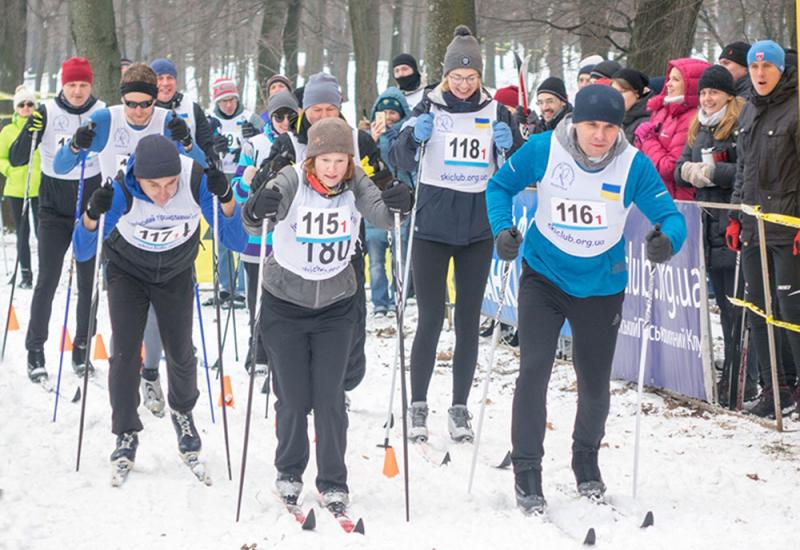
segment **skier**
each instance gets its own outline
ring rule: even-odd
[[[268,105],[269,103],[269,99],[274,95],[282,91],[292,92],[292,86],[290,81],[285,75],[279,74],[275,74],[264,81],[263,91],[266,95],[267,110],[261,113],[260,116],[266,127],[270,124],[270,117]],[[295,96],[295,103],[297,103],[297,99]]]
[[[278,444],[275,457],[278,491],[286,504],[295,504],[302,490],[302,475],[309,459],[307,416],[313,409],[316,440],[317,473],[316,484],[325,506],[336,514],[344,513],[348,502],[347,470],[344,459],[348,421],[345,406],[345,378],[353,333],[358,324],[357,278],[350,260],[359,236],[360,219],[362,215],[375,225],[387,228],[393,226],[393,211],[406,215],[411,209],[412,197],[409,186],[399,184],[381,192],[357,165],[353,130],[339,117],[318,120],[309,128],[305,162],[283,168],[271,181],[266,181],[267,170],[261,170],[254,183],[254,191],[244,208],[243,218],[247,232],[261,234],[262,219],[269,219],[273,232],[273,253],[267,258],[264,271],[261,336],[266,345],[275,375],[274,384],[278,400],[275,406]]]
[[[428,92],[412,114],[390,152],[390,156],[397,169],[412,172],[422,163],[418,186],[418,202],[413,237],[412,269],[419,312],[419,321],[411,352],[410,365],[412,402],[408,411],[410,418],[409,438],[415,441],[427,439],[428,388],[433,372],[437,345],[444,320],[447,273],[451,258],[454,262],[456,288],[455,319],[456,345],[453,360],[452,405],[448,411],[448,426],[451,438],[456,441],[472,441],[473,435],[467,403],[478,355],[480,309],[492,257],[492,237],[486,213],[484,193],[487,182],[500,163],[501,154],[510,155],[523,141],[507,108],[494,101],[481,84],[483,65],[480,45],[467,27],[460,25],[447,49],[444,61],[444,81]],[[417,160],[416,155],[422,143],[427,143],[421,159]]]
[[[47,376],[44,345],[48,338],[48,329],[54,296],[60,279],[64,256],[68,250],[75,221],[81,166],[76,166],[62,174],[57,172],[53,163],[57,152],[95,112],[104,108],[106,104],[92,96],[93,72],[86,58],[72,57],[61,64],[62,89],[56,97],[42,102],[37,111],[33,112],[11,149],[10,162],[13,167],[27,164],[30,154],[33,132],[37,132],[37,143],[41,156],[41,184],[39,192],[39,210],[38,273],[30,310],[30,319],[26,335],[27,366],[29,378],[36,383]],[[93,261],[76,262],[78,294],[72,358],[72,367],[78,375],[82,374],[86,364],[85,354],[93,280]],[[89,196],[101,183],[99,159],[95,154],[85,157],[82,203],[77,206],[80,212],[84,211]]]
[[[554,131],[531,136],[526,145],[491,178],[486,192],[488,212],[499,258],[510,263],[517,257],[523,238],[513,225],[512,198],[533,182],[538,182],[538,207],[532,225],[527,229],[519,288],[518,309],[520,344],[520,373],[516,382],[512,413],[512,455],[517,505],[526,513],[542,513],[546,505],[542,490],[542,461],[545,432],[547,388],[557,346],[559,332],[565,319],[570,323],[573,336],[574,363],[578,382],[578,404],[572,448],[572,466],[580,494],[601,499],[605,489],[597,462],[609,407],[609,380],[627,278],[623,229],[629,209],[634,203],[652,223],[662,224],[647,235],[647,259],[654,263],[665,262],[680,249],[686,235],[686,225],[650,160],[628,143],[621,128],[625,113],[623,96],[608,85],[588,85],[576,94],[574,112],[566,117]],[[589,229],[593,238],[585,239]]]
[[[405,53],[399,53],[392,61],[392,66],[393,76],[399,87],[406,97],[406,100],[412,110],[417,106],[422,99],[426,88],[418,68],[417,61],[411,54]]]
[[[231,249],[242,250],[246,241],[239,210],[226,177],[221,171],[210,167],[204,175],[202,167],[188,156],[179,155],[174,143],[161,134],[150,134],[139,140],[134,153],[111,184],[102,186],[91,195],[88,207],[74,231],[73,244],[77,260],[89,260],[97,248],[97,227],[100,216],[105,214],[103,254],[107,262],[109,312],[115,343],[109,365],[109,393],[112,410],[112,431],[117,437],[111,461],[119,483],[134,465],[139,433],[143,428],[137,412],[141,345],[149,307],[154,309],[167,357],[168,400],[181,456],[204,482],[205,477],[197,467],[201,441],[191,414],[199,394],[196,373],[197,362],[192,345],[193,308],[193,284],[192,268],[199,246],[199,224],[201,212],[209,224],[213,223],[213,194],[220,198],[219,233]],[[137,70],[134,64],[126,74]]]

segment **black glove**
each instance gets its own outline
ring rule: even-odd
[[[519,232],[515,226],[500,232],[495,239],[495,246],[497,255],[501,260],[509,262],[515,260],[519,253],[520,246],[523,241],[523,237]]]
[[[94,191],[89,199],[86,214],[91,220],[97,221],[100,217],[102,215],[109,211],[112,205],[114,192],[113,185],[109,184],[100,187]]]
[[[207,187],[210,192],[218,197],[221,203],[226,203],[232,199],[232,190],[227,178],[226,175],[215,166],[210,166],[206,170],[206,181]]]
[[[94,124],[90,122],[90,123],[77,129],[72,139],[71,145],[78,149],[88,149],[91,145],[95,136]]]
[[[170,131],[171,139],[181,144],[187,149],[192,143],[191,133],[187,123],[178,115],[172,110],[172,117],[167,125],[167,129]]]
[[[252,216],[258,220],[276,216],[282,197],[281,193],[274,185],[271,189],[264,186],[256,192],[252,199],[250,211]]]
[[[249,139],[256,136],[261,133],[253,124],[249,122],[244,122],[241,127],[242,135],[245,139]]]
[[[277,174],[280,170],[294,163],[294,157],[292,151],[288,150],[284,150],[273,158],[270,164],[270,169],[273,174]]]
[[[381,193],[381,198],[391,212],[396,212],[404,215],[410,212],[413,205],[413,196],[410,187],[403,183],[398,181],[392,186],[388,188]]]
[[[212,148],[215,153],[219,155],[226,155],[229,151],[228,141],[226,137],[222,135],[214,135],[212,142]]]
[[[672,245],[670,239],[660,231],[660,224],[656,224],[655,229],[649,232],[646,237],[646,247],[647,259],[653,263],[662,263],[668,261],[672,256]]]

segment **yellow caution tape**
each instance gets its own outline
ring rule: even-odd
[[[800,229],[800,218],[782,214],[772,213],[763,213],[760,206],[753,206],[742,204],[742,211],[747,214],[764,220],[764,221],[789,227]]]
[[[800,333],[800,324],[794,324],[779,320],[767,315],[766,312],[750,302],[733,297],[727,297],[730,303],[738,307],[746,308],[755,314],[765,319],[768,324],[791,331]]]

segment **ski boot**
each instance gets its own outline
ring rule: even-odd
[[[83,376],[86,369],[88,368],[91,376],[94,372],[94,368],[93,366],[86,356],[86,344],[78,344],[76,343],[73,348],[72,355],[72,366],[76,375]]]
[[[33,285],[32,275],[32,271],[29,269],[21,269],[21,278],[18,286],[21,289],[31,289]]]
[[[323,506],[335,514],[346,514],[349,503],[349,495],[346,490],[339,486],[330,486],[332,487],[324,488],[320,493],[320,499]]]
[[[425,442],[428,438],[428,431],[426,423],[428,414],[428,406],[426,402],[412,402],[408,410],[408,421],[409,425],[408,432],[408,438],[413,442]]]
[[[134,465],[136,453],[138,446],[138,435],[134,430],[117,435],[116,448],[112,453],[110,458],[112,465],[112,486],[119,487],[126,479],[128,474],[132,469]]]
[[[545,511],[546,501],[543,496],[541,470],[534,469],[530,469],[521,472],[515,473],[515,494],[517,506],[526,515],[543,515]]]
[[[298,499],[303,489],[302,479],[298,476],[289,473],[279,472],[276,481],[276,488],[279,496],[284,503],[291,505],[297,505]]]
[[[143,405],[155,416],[161,418],[165,415],[165,398],[160,383],[158,372],[144,369],[141,377],[140,387]],[[148,379],[155,374],[154,380]]]
[[[451,438],[457,442],[472,442],[474,438],[474,433],[472,429],[470,420],[472,416],[465,405],[454,405],[448,409],[448,427]]]
[[[178,438],[178,446],[180,454],[185,458],[192,453],[198,454],[202,447],[202,442],[193,421],[192,412],[182,413],[172,410],[171,411],[172,422]]]
[[[45,356],[43,350],[29,350],[28,353],[27,365],[28,375],[31,381],[35,383],[38,383],[49,377],[45,368]]]
[[[765,386],[762,391],[755,405],[748,410],[749,413],[764,418],[775,418],[775,412],[773,394],[771,386]],[[783,412],[785,414],[791,411],[794,401],[788,386],[779,386],[780,405]]]
[[[596,502],[603,502],[606,487],[602,480],[598,464],[598,455],[597,451],[577,451],[573,450],[572,463],[572,467],[576,480],[579,495]]]

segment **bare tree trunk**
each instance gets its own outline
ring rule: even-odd
[[[428,69],[429,79],[439,80],[442,75],[442,66],[446,49],[453,37],[454,29],[461,24],[468,26],[472,32],[476,35],[476,13],[474,0],[429,0],[426,38],[427,42],[425,57]]]
[[[272,76],[279,73],[283,51],[282,36],[288,8],[285,0],[264,0],[264,9],[260,37],[258,44],[258,55],[257,78],[260,84]]]
[[[396,0],[391,7],[392,11],[391,44],[389,56],[388,55],[387,87],[394,85],[394,81],[391,62],[393,58],[398,54],[403,52],[403,35],[402,31],[403,27],[402,23],[403,15],[403,5],[402,0]]]
[[[608,20],[608,10],[610,7],[608,0],[580,0],[578,7],[579,13],[579,19],[582,25],[580,33],[580,49],[582,58],[591,55],[598,54],[605,58],[607,57],[610,44],[603,36],[609,32],[607,28]]]
[[[131,3],[132,9],[132,22],[136,38],[135,43],[135,47],[133,55],[133,60],[138,61],[143,59],[144,37],[144,30],[141,11],[141,4],[142,0],[136,0]]]
[[[37,91],[41,90],[41,86],[44,72],[45,72],[47,54],[48,50],[49,34],[47,31],[48,23],[48,19],[45,19],[42,23],[42,28],[44,32],[40,32],[40,39],[37,45],[38,50],[37,54],[36,65],[35,90]]]
[[[324,63],[323,38],[326,4],[326,0],[313,0],[314,7],[311,13],[306,10],[308,22],[304,27],[304,42],[306,45],[306,58],[303,70],[303,75],[306,80],[311,75],[322,71]]]
[[[117,103],[119,99],[118,87],[120,70],[120,56],[117,40],[113,5],[112,0],[70,0],[71,24],[71,33],[79,55],[88,59],[92,66],[94,77],[93,92],[95,96],[100,98],[111,104]]]
[[[283,36],[283,49],[286,60],[286,75],[293,84],[293,86],[297,86],[298,68],[299,28],[302,9],[302,0],[288,0],[288,8],[285,26]]]
[[[379,22],[378,11],[372,7],[370,0],[348,0],[350,25],[352,30],[352,38],[356,64],[356,118],[361,117],[364,112],[369,112],[377,94],[376,73],[379,50]]]
[[[0,35],[2,39],[0,43],[0,91],[13,93],[16,87],[22,82],[24,77],[27,34],[26,16],[27,8],[25,0],[0,0]]]
[[[484,40],[484,71],[483,82],[487,87],[494,88],[497,86],[496,81],[496,62],[497,50],[495,40]]]
[[[703,0],[641,0],[634,19],[632,37],[628,57],[628,66],[635,67],[646,74],[663,74],[669,60],[688,56],[691,52],[699,11]]]
[[[554,77],[563,78],[563,65],[562,52],[564,44],[561,32],[553,28],[550,28],[548,34],[548,46],[546,60],[550,76]]]
[[[415,0],[413,11],[410,38],[409,52],[419,61],[421,59],[423,51],[421,42],[423,33],[422,30],[422,12]]]
[[[350,44],[339,39],[345,37],[349,34],[349,25],[347,14],[342,10],[337,10],[334,19],[333,31],[327,39],[327,44],[326,48],[329,55],[329,64],[332,73],[336,78],[339,84],[344,101],[348,101],[350,96],[348,78]]]

